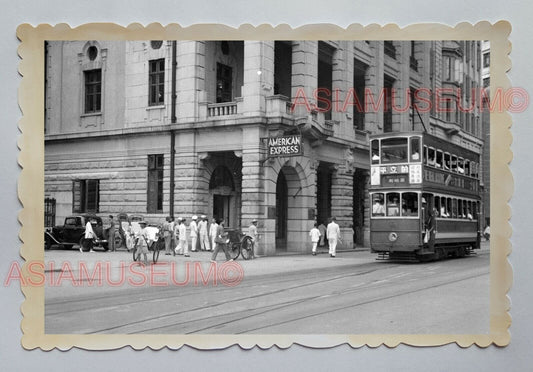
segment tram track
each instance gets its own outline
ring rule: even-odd
[[[276,289],[258,292],[257,288],[263,278],[253,278],[239,286],[238,294],[246,293],[254,289],[255,293],[233,297],[227,297],[232,288],[216,288],[223,291],[225,300],[161,314],[145,318],[90,330],[89,334],[98,333],[176,333],[180,334],[207,333],[211,330],[215,333],[226,327],[236,326],[238,330],[225,332],[234,334],[249,333],[328,314],[332,312],[345,310],[384,300],[415,293],[448,284],[467,280],[487,274],[485,272],[451,281],[438,282],[430,287],[424,286],[410,290],[403,290],[387,296],[376,296],[360,301],[320,311],[312,310],[313,305],[327,298],[329,302],[334,302],[353,294],[366,291],[375,291],[379,294],[385,288],[390,287],[390,281],[398,281],[407,280],[410,274],[424,275],[433,268],[426,265],[417,267],[409,272],[396,272],[381,280],[365,282],[352,288],[345,288],[331,292],[324,292],[324,288],[338,281],[351,282],[350,278],[363,275],[370,275],[379,270],[388,269],[396,269],[405,265],[395,264],[384,266],[379,263],[371,263],[365,270],[317,279],[313,272],[306,272],[305,277],[299,273],[298,277],[300,284],[282,288],[278,287],[291,279],[291,275],[270,279],[267,287]],[[131,299],[125,303],[117,303],[115,296],[113,303],[105,304],[103,309],[128,306],[149,307],[151,302],[161,302],[162,296],[171,291],[158,291],[153,299]],[[305,314],[289,317],[284,321],[262,324],[260,320],[270,312],[296,310],[301,313],[303,308]],[[307,290],[311,295],[282,300],[285,297],[300,290]],[[170,302],[191,296],[191,293],[181,293],[164,299]],[[46,314],[57,316],[72,311],[68,305],[62,311]],[[82,304],[89,300],[93,301],[92,309],[102,309],[102,304],[97,306],[95,298],[82,300]],[[247,321],[256,326],[244,326]],[[199,315],[191,319],[191,314]],[[101,297],[109,299],[110,295]],[[71,305],[79,301],[71,301]],[[85,307],[83,311],[91,311]],[[269,303],[264,305],[261,301]],[[65,305],[64,301],[60,304]]]

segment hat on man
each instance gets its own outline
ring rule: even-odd
[[[252,221],[252,223],[257,222],[258,222],[258,220],[254,218]]]
[[[193,215],[192,218],[192,220],[197,220],[198,217],[195,215]]]
[[[142,224],[147,225],[147,222],[144,220],[142,220],[137,223],[140,225],[144,225]]]
[[[201,219],[205,219],[208,217],[205,215],[201,215]]]

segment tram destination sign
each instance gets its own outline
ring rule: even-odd
[[[288,135],[290,136],[270,137],[268,139],[268,151],[269,157],[293,156],[302,155],[302,140],[301,135]]]

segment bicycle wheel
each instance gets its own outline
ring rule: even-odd
[[[138,256],[137,254],[137,250],[135,245],[132,249],[133,255],[133,260],[136,261],[140,258],[140,253]]]
[[[228,252],[230,256],[231,259],[237,259],[240,254],[240,243],[230,243],[228,246]]]
[[[242,241],[241,244],[241,254],[244,260],[248,260],[252,258],[253,258],[253,242],[251,237],[247,236],[245,236]]]

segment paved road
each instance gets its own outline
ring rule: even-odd
[[[181,257],[162,256],[162,262],[150,267],[130,266],[127,252],[82,254],[78,252],[48,251],[46,257],[47,262],[55,261],[58,268],[66,260],[74,267],[72,277],[79,277],[78,262],[87,262],[90,274],[98,261],[106,263],[103,267],[104,277],[107,263],[116,286],[104,282],[101,287],[85,278],[80,286],[73,286],[68,279],[46,287],[45,295],[45,333],[90,333],[211,334],[412,334],[480,334],[489,332],[489,255],[487,250],[470,257],[421,264],[399,263],[376,261],[375,256],[366,251],[340,253],[336,259],[329,259],[326,255],[267,257],[249,261],[238,261],[228,266],[220,262],[212,266],[207,253],[199,253],[187,260]],[[209,275],[210,269],[226,282],[219,280],[216,284]],[[125,273],[125,283],[120,283],[121,272]],[[54,273],[56,279],[61,273],[57,269]],[[149,285],[150,278],[159,285]]]

